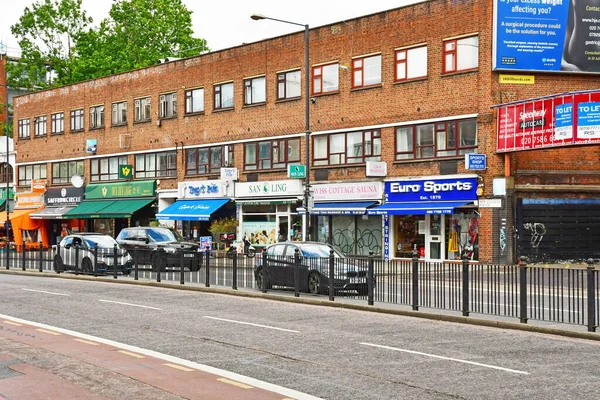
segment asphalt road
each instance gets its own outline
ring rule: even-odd
[[[516,398],[539,399],[600,399],[600,343],[568,338],[341,309],[214,294],[106,283],[8,275],[0,275],[0,313],[91,335],[155,351],[198,363],[226,370],[327,399],[495,399]]]

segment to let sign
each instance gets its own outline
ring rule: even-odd
[[[484,154],[471,153],[465,155],[465,168],[468,170],[486,170],[486,155]]]

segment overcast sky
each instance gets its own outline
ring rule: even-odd
[[[266,20],[256,21],[250,20],[250,15],[258,14],[308,25],[314,27],[403,6],[419,0],[306,0],[298,2],[267,0],[222,0],[218,1],[182,0],[193,13],[192,17],[194,36],[206,39],[210,48],[214,51],[301,30],[302,27]],[[0,0],[2,4],[0,15],[0,41],[3,49],[8,44],[9,55],[17,55],[18,47],[17,40],[10,34],[10,27],[18,21],[25,7],[34,3],[34,0]],[[83,0],[83,7],[94,20],[93,24],[96,25],[108,15],[113,0]]]

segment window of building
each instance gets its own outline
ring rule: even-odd
[[[382,67],[381,56],[379,53],[378,55],[374,55],[353,59],[352,68],[353,77],[352,88],[362,88],[381,84],[381,75]]]
[[[396,50],[395,55],[396,64],[395,73],[395,82],[426,77],[428,73],[427,64],[427,46],[416,47]]]
[[[56,113],[51,115],[51,134],[53,135],[60,134],[64,133],[64,112],[59,112],[61,113]]]
[[[0,183],[6,183],[7,181],[7,167],[8,169],[8,182],[12,183],[13,182],[13,168],[10,164],[4,163],[0,163]]]
[[[321,135],[314,137],[313,144],[313,165],[338,165],[362,163],[369,161],[381,161],[381,139],[379,130],[368,130],[362,131]]]
[[[22,120],[18,120],[18,138],[21,139],[29,139],[30,137],[30,120],[28,119],[20,119]]]
[[[198,88],[185,91],[185,113],[188,114],[199,113],[204,112],[204,88]]]
[[[232,108],[234,107],[234,90],[233,81],[228,83],[223,83],[214,85],[214,109],[216,110]]]
[[[441,157],[454,157],[477,151],[477,124],[475,119],[467,120],[451,121],[400,127],[396,128],[396,160],[419,159]]]
[[[119,125],[123,125],[127,124],[127,101],[112,103],[112,126]]]
[[[47,118],[44,114],[43,116],[39,116],[34,118],[34,136],[37,137],[43,137],[47,135]]]
[[[127,165],[127,156],[113,156],[115,157],[98,158],[90,160],[91,173],[90,176],[92,182],[102,181],[115,180],[119,179],[119,165]]]
[[[75,109],[77,110],[72,110],[70,113],[70,128],[71,132],[83,131],[84,129],[84,110],[82,109]]]
[[[443,72],[446,73],[462,71],[474,69],[478,68],[478,36],[473,36],[464,38],[444,41],[443,64]]]
[[[78,175],[82,176],[84,172],[84,160],[79,161],[67,161],[55,163],[52,163],[52,184],[65,184],[69,183],[73,175]]]
[[[264,76],[260,77],[250,78],[244,80],[244,105],[260,104],[266,102],[266,80]]]
[[[290,71],[278,73],[277,76],[278,85],[277,92],[277,100],[296,98],[301,96],[301,70],[293,70],[295,71]]]
[[[104,126],[104,105],[98,105],[100,106],[96,106],[90,107],[90,129],[94,129],[103,128]]]
[[[313,85],[312,90],[313,94],[320,94],[333,92],[337,92],[339,89],[339,63],[316,66],[312,68],[312,79]]]
[[[176,151],[166,151],[168,152],[163,152],[143,154],[136,155],[135,160],[135,165],[134,169],[136,178],[174,177],[177,177],[177,162],[176,164],[177,155]]]
[[[144,98],[139,98],[134,100],[135,111],[134,122],[138,122],[149,121],[151,118],[150,97],[146,97]]]
[[[175,93],[161,94],[159,98],[160,102],[160,118],[172,118],[177,116],[177,93],[173,92]]]
[[[300,139],[295,138],[293,139],[284,139],[247,143],[245,146],[245,157],[244,170],[258,170],[284,168],[291,163],[298,163],[300,160]]]
[[[229,166],[233,161],[233,145],[225,145],[223,146],[219,146],[199,148],[189,149],[186,150],[186,175],[192,175],[216,173],[220,173],[220,168]]]
[[[46,164],[37,164],[33,165],[22,165],[18,167],[18,186],[31,186],[31,179],[46,179],[47,175]]]

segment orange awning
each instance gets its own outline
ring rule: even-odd
[[[19,209],[15,210],[11,213],[9,213],[9,216],[10,220],[21,218],[23,215],[27,215],[36,211],[40,210],[42,208],[37,208],[39,209]],[[0,212],[0,224],[4,224],[6,220],[6,212]]]

